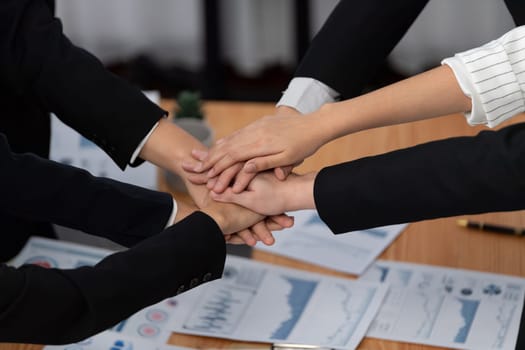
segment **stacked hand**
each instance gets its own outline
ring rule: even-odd
[[[314,208],[313,195],[313,184],[314,174],[300,176],[295,174],[290,174],[293,168],[313,153],[325,142],[327,131],[323,129],[321,120],[317,114],[303,116],[288,109],[280,108],[275,116],[264,117],[227,137],[220,140],[208,151],[195,148],[192,152],[193,159],[182,162],[182,168],[189,173],[188,180],[194,185],[206,185],[210,192],[211,198],[218,202],[235,204],[270,218],[251,227],[250,232],[242,231],[228,239],[232,242],[244,241],[249,244],[255,242],[251,238],[274,241],[269,230],[281,229],[293,225],[292,219],[283,215],[284,211],[306,208]]]
[[[188,177],[193,184],[207,184],[208,188],[217,193],[221,193],[233,183],[232,188],[233,193],[239,193],[246,189],[251,180],[260,172],[274,168],[275,177],[283,181],[294,167],[299,164],[307,157],[315,153],[320,146],[326,142],[326,130],[319,115],[313,114],[303,116],[296,112],[291,112],[289,108],[284,112],[281,106],[275,116],[267,116],[260,119],[240,130],[218,141],[209,151],[193,150],[192,154],[195,160],[183,162],[183,169],[193,174]]]
[[[163,119],[151,135],[141,152],[140,156],[163,168],[168,169],[182,177],[196,206],[182,208],[181,215],[185,215],[199,208],[213,216],[218,222],[230,243],[245,243],[249,245],[255,245],[259,240],[268,245],[275,243],[271,231],[279,230],[293,225],[293,219],[283,215],[279,215],[267,218],[263,215],[258,214],[234,204],[219,204],[210,199],[210,192],[204,185],[192,183],[186,179],[186,174],[181,167],[181,163],[190,153],[191,149],[198,149],[202,152],[206,149],[193,137],[169,121]]]

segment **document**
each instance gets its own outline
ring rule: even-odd
[[[60,121],[56,116],[52,115],[51,122],[51,130],[50,159],[62,163],[85,169],[95,176],[111,178],[123,182],[151,189],[157,189],[157,169],[153,164],[146,162],[135,168],[129,167],[123,172],[104,151],[92,142],[84,137],[74,130]],[[160,101],[160,95],[155,92],[145,92],[146,96],[156,103]]]
[[[142,339],[124,335],[110,331],[106,331],[78,343],[61,346],[45,346],[43,350],[135,350],[192,350],[189,348],[181,347],[169,345],[159,344]]]
[[[350,274],[361,275],[366,269],[393,241],[403,230],[407,225],[403,224],[380,227],[348,233],[334,235],[324,222],[320,218],[315,210],[303,210],[287,213],[295,217],[295,222],[292,228],[272,233],[276,239],[275,245],[267,246],[259,243],[255,248],[272,253],[285,256]]]
[[[387,289],[387,285],[333,277],[280,267],[233,256],[228,256],[223,278],[204,285],[176,297],[178,311],[171,321],[171,329],[175,332],[257,342],[307,344],[342,349],[355,349],[363,337],[378,309]]]
[[[370,337],[459,349],[515,349],[524,299],[525,279],[503,275],[423,265],[382,261],[377,261],[359,280],[389,283],[390,288],[379,311],[367,333]]]
[[[19,266],[25,264],[35,264],[47,268],[59,268],[66,269],[75,268],[83,266],[92,266],[105,257],[113,252],[106,249],[98,248],[67,242],[54,240],[38,237],[31,237],[22,250],[10,264],[14,266]],[[138,312],[114,327],[113,331],[123,336],[127,335],[144,339],[153,340],[159,343],[165,343],[172,333],[167,326],[176,309],[176,302],[172,299],[167,299],[157,304],[149,307]]]

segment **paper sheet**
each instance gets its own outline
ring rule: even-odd
[[[80,342],[73,344],[61,346],[48,346],[44,347],[44,350],[192,350],[189,348],[181,347],[169,345],[159,344],[142,339],[124,335],[110,331],[106,331]]]
[[[390,283],[390,289],[366,336],[384,339],[461,349],[514,349],[517,338],[524,298],[525,279],[503,275],[423,265],[382,261],[377,261],[359,280]]]
[[[386,292],[386,286],[375,283],[361,283],[355,280],[337,278],[261,263],[238,257],[228,256],[223,278],[207,284],[176,297],[178,312],[171,322],[171,329],[176,332],[241,340],[274,343],[294,343],[323,346],[344,349],[354,349],[362,339]]]
[[[66,242],[37,237],[32,237],[26,244],[24,248],[10,264],[14,266],[19,266],[23,264],[36,264],[48,268],[58,268],[67,269],[85,266],[92,266],[105,257],[113,252],[106,249],[92,247]],[[114,332],[121,334],[155,341],[159,343],[165,343],[172,333],[167,326],[176,309],[176,304],[173,299],[169,298],[159,303],[141,310],[112,328]]]
[[[256,248],[262,250],[344,272],[352,274],[360,275],[402,231],[406,226],[406,224],[388,226],[342,234],[334,235],[320,218],[315,210],[303,210],[287,213],[295,217],[295,223],[292,228],[281,231],[273,232],[277,242],[272,246],[266,246],[259,243]]]

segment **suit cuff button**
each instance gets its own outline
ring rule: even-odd
[[[183,285],[179,286],[179,287],[176,292],[176,294],[179,294],[185,291],[185,287],[186,286]]]
[[[190,288],[194,288],[195,287],[199,284],[200,280],[196,278],[193,278],[190,282]]]
[[[210,281],[212,277],[212,274],[208,272],[209,273],[206,273],[203,277],[203,281],[206,282]]]

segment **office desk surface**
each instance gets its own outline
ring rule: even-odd
[[[478,233],[458,227],[456,223],[457,217],[412,223],[379,258],[384,259],[452,267],[521,276],[525,276],[525,261],[522,257],[525,250],[525,238],[489,233]],[[341,162],[409,146],[427,141],[462,135],[473,135],[484,129],[483,127],[469,127],[462,115],[452,115],[425,121],[402,125],[386,127],[360,132],[334,141],[321,148],[315,155],[308,159],[298,168],[297,172],[305,172]],[[273,114],[273,104],[261,103],[207,102],[204,106],[208,122],[214,129],[216,138],[222,137],[264,115]],[[270,349],[268,344],[242,343],[220,339],[173,334],[169,343],[200,349]],[[286,258],[254,250],[253,259],[300,269],[340,276],[345,274]],[[468,216],[469,219],[481,220],[513,226],[525,226],[525,211],[510,212]],[[437,348],[421,345],[391,342],[365,338],[358,349],[420,350]],[[37,350],[43,347],[32,345],[2,344],[0,350]],[[502,125],[525,121],[525,115],[521,115]],[[174,105],[172,101],[163,101],[164,108],[171,111]],[[160,176],[159,187],[164,190],[168,189]]]

